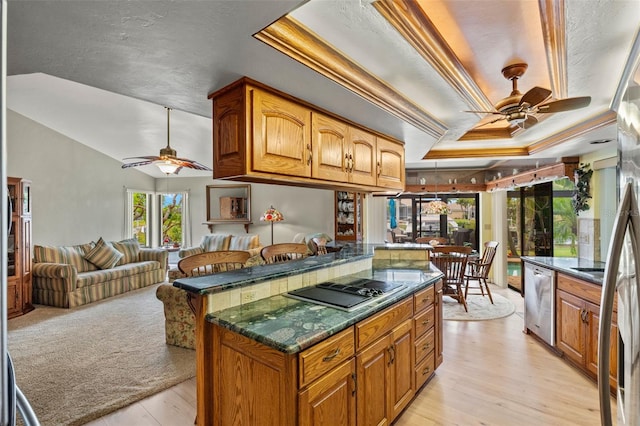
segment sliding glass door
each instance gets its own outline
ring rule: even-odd
[[[477,230],[477,217],[479,198],[477,194],[436,194],[412,194],[394,198],[394,203],[387,203],[396,207],[397,224],[395,228],[391,228],[391,222],[389,217],[387,222],[389,241],[398,242],[411,242],[420,237],[444,237],[449,244],[464,245],[469,245],[477,251],[479,238]]]

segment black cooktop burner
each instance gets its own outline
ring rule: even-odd
[[[310,301],[334,307],[345,310],[351,310],[367,304],[366,302],[372,302],[378,297],[393,293],[403,287],[401,284],[389,283],[368,279],[361,279],[347,284],[330,282],[322,283],[312,287],[306,287],[288,292],[288,296],[303,300]]]
[[[329,282],[318,284],[317,287],[329,289],[350,294],[356,294],[366,296],[380,296],[402,286],[399,284],[393,283],[389,283],[381,281],[368,279],[362,279],[346,284],[344,284]]]

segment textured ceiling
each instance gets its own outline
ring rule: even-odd
[[[582,124],[608,112],[639,25],[640,2],[636,0],[566,0],[562,2],[522,0],[421,0],[416,4],[444,40],[454,59],[431,64],[380,12],[380,6],[394,7],[406,0],[299,1],[48,1],[8,1],[7,105],[11,109],[114,158],[157,154],[167,141],[165,105],[174,108],[171,118],[171,144],[179,155],[211,166],[211,106],[207,94],[245,75],[406,142],[408,168],[433,167],[435,160],[422,160],[429,152],[468,149],[477,151],[516,147],[526,147],[552,140],[554,146],[524,157],[438,158],[438,167],[486,168],[509,162],[549,161],[598,149],[590,140],[616,137],[613,125],[597,128]],[[256,39],[254,35],[290,12],[290,17],[345,57],[419,109],[418,117],[431,117],[437,125],[404,120],[388,110]],[[480,122],[484,115],[461,112],[484,104],[490,106],[510,94],[511,86],[499,70],[514,61],[526,61],[530,66],[518,85],[523,93],[535,85],[552,89],[556,98],[591,95],[591,106],[576,111],[551,114],[537,125],[506,140],[457,141],[460,136]],[[564,10],[563,47],[550,56],[544,34],[540,10],[542,6]],[[564,58],[563,72],[556,72],[550,58]],[[206,172],[183,170],[179,176],[206,176]],[[452,70],[454,78],[447,80],[437,68]],[[152,165],[139,170],[161,177]],[[573,138],[574,128],[590,130]],[[462,90],[455,85],[462,82],[470,88]],[[467,75],[468,79],[456,79],[455,75]]]

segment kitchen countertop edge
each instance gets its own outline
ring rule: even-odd
[[[605,262],[589,260],[590,259],[574,258],[553,257],[537,256],[522,256],[521,259],[526,262],[542,267],[548,268],[589,282],[594,284],[601,285],[603,280],[602,273],[597,274],[586,272],[571,269],[576,267],[591,268],[605,268]]]

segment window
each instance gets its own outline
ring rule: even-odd
[[[168,246],[178,247],[190,244],[187,238],[190,233],[188,215],[188,192],[171,193],[127,190],[126,195],[127,199],[126,226],[125,234],[126,238],[136,238],[140,245],[147,247]]]
[[[477,207],[479,202],[477,194],[445,194],[439,193],[437,198],[447,205],[447,214],[442,215],[430,212],[429,204],[436,199],[435,194],[408,195],[395,198],[395,203],[397,211],[397,229],[390,229],[391,222],[388,212],[387,228],[396,242],[414,241],[417,237],[446,237],[451,244],[463,245],[468,244],[477,250],[479,238],[477,227]]]
[[[174,246],[179,247],[183,240],[183,210],[184,194],[180,193],[164,193],[159,195],[160,199],[159,205],[163,207],[160,209],[161,237],[162,245],[166,247]]]

